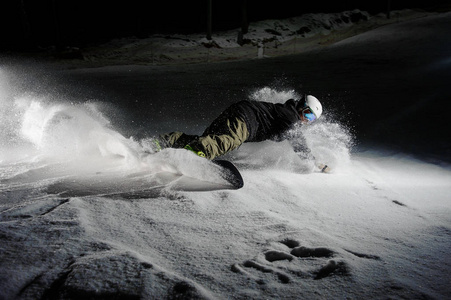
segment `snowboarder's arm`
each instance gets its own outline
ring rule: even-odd
[[[294,147],[294,145],[293,144],[293,148],[297,155],[302,159],[306,159],[315,162],[315,165],[321,173],[329,173],[331,172],[331,168],[326,164],[317,162],[315,157],[311,152],[311,150],[307,147],[306,146],[302,147]]]
[[[298,147],[293,146],[294,151],[298,154],[297,155],[303,159],[314,161],[316,166],[320,172],[325,173],[330,173],[331,169],[328,165],[323,163],[317,162],[315,157],[311,152],[311,151],[305,144],[301,144],[302,145],[304,146],[300,147],[299,146],[300,144],[296,144]]]
[[[312,153],[310,149],[307,145],[305,138],[299,131],[295,130],[290,132],[284,137],[289,141],[293,148],[295,152],[301,159],[313,161],[318,170],[323,173],[330,173],[331,169],[328,165],[323,163],[317,162],[315,157]]]

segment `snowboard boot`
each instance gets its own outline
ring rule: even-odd
[[[154,152],[158,152],[166,148],[183,148],[192,152],[201,157],[206,157],[205,153],[197,149],[199,148],[195,146],[198,142],[200,136],[192,135],[188,135],[181,132],[173,132],[171,133],[163,134],[157,137],[150,140],[151,148]]]
[[[169,147],[166,141],[161,136],[159,137],[149,138],[145,143],[146,148],[148,148],[150,153],[155,153],[159,152],[164,149]]]
[[[189,145],[187,145],[183,148],[190,151],[201,157],[206,158],[206,156],[204,152],[200,151],[199,151],[195,149],[191,146]]]
[[[172,132],[170,133],[162,134],[157,137],[152,138],[150,141],[150,148],[155,152],[159,152],[164,149],[169,148],[183,148],[187,143],[193,139],[192,136],[187,135],[181,132]]]

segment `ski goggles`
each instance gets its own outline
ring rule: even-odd
[[[307,107],[301,110],[301,114],[304,118],[306,120],[309,122],[312,122],[316,120],[317,118],[316,116],[310,108],[311,107]]]

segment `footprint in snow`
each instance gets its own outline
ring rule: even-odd
[[[277,242],[289,248],[285,251],[275,250],[269,250],[256,257],[255,259],[247,260],[240,264],[235,264],[231,267],[233,272],[242,274],[255,281],[259,284],[265,284],[268,282],[264,279],[273,276],[279,281],[284,284],[288,284],[292,282],[297,278],[319,280],[334,276],[346,276],[350,275],[350,269],[347,263],[342,259],[338,257],[338,253],[326,247],[311,247],[301,246],[300,242],[292,239],[287,239]],[[348,250],[344,250],[360,258],[373,259],[380,259],[377,256],[364,254]]]

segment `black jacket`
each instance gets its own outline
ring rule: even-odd
[[[290,133],[287,137],[286,133],[297,123],[301,120],[298,112],[305,106],[305,95],[298,100],[291,99],[283,103],[276,104],[267,102],[246,100],[235,103],[220,114],[204,132],[203,136],[212,134],[215,135],[230,134],[227,121],[238,117],[246,123],[249,136],[245,142],[259,142],[269,140],[281,141],[286,139],[290,140],[295,152],[303,154],[310,155],[310,150],[306,147],[305,138],[296,131]]]
[[[303,98],[299,100],[290,99],[284,103],[279,103],[275,104],[266,102],[254,101],[241,101],[231,106],[230,109],[234,111],[235,115],[241,117],[246,123],[249,133],[249,137],[247,142],[258,142],[270,139],[271,140],[279,140],[283,139],[282,135],[296,123],[300,121],[299,108],[303,106],[305,102]]]

